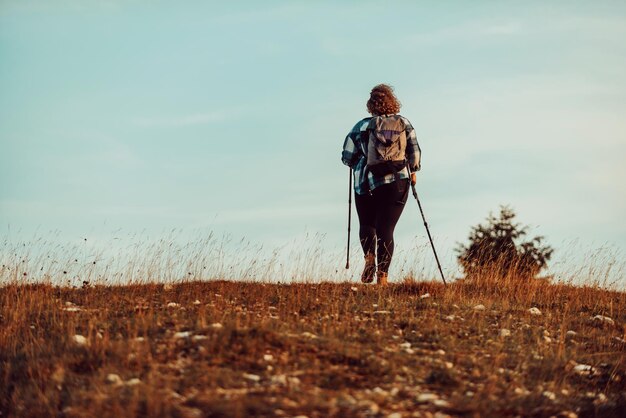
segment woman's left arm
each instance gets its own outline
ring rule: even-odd
[[[405,131],[407,139],[406,153],[406,157],[411,173],[421,170],[421,150],[417,141],[417,137],[415,131],[413,127],[407,119]]]

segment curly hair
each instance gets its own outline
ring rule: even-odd
[[[399,113],[401,106],[400,102],[395,95],[393,91],[393,87],[386,84],[378,84],[371,91],[369,100],[367,102],[367,109],[369,113],[375,116],[378,115],[392,114]]]

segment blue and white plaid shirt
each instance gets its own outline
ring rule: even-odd
[[[342,162],[353,169],[354,175],[354,189],[357,194],[363,195],[368,193],[367,181],[369,184],[369,192],[382,185],[392,183],[396,178],[394,174],[389,174],[382,176],[376,176],[367,170],[367,180],[365,177],[366,171],[368,134],[367,130],[371,117],[367,117],[358,122],[352,129],[345,139],[343,147],[342,158]],[[406,159],[412,172],[420,170],[421,152],[415,131],[408,119],[402,117],[404,124],[405,122],[407,143],[406,150]],[[398,173],[401,180],[409,178],[409,174],[406,167]]]

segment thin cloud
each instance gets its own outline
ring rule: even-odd
[[[510,35],[519,33],[522,29],[522,25],[517,22],[508,22],[510,23],[499,24],[487,26],[478,31],[486,35]]]
[[[123,6],[128,5],[132,1],[110,0],[60,0],[53,2],[45,0],[5,0],[3,7],[0,7],[0,15],[15,12],[40,13],[57,12],[60,10],[79,11],[93,11],[116,12],[122,9]]]
[[[145,127],[179,127],[199,125],[204,125],[228,120],[233,118],[239,114],[239,112],[229,111],[209,111],[211,112],[195,113],[185,115],[169,117],[142,117],[134,119],[133,123],[138,126]]]
[[[522,22],[514,21],[505,21],[501,22],[475,22],[438,28],[433,30],[425,31],[409,34],[394,45],[389,45],[386,40],[377,40],[370,44],[372,50],[395,48],[399,51],[406,51],[406,46],[434,47],[445,44],[464,42],[478,42],[522,35],[525,27]],[[325,37],[320,40],[320,48],[330,55],[336,56],[357,55],[361,53],[360,41],[341,39],[334,37]]]
[[[481,41],[487,39],[500,37],[518,35],[523,32],[523,23],[515,21],[506,21],[502,22],[476,22],[446,27],[428,32],[418,33],[411,36],[406,40],[412,43],[427,45],[435,45],[453,42]]]

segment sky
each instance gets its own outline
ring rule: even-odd
[[[455,274],[454,248],[467,240],[470,229],[502,205],[510,205],[534,235],[542,235],[556,250],[556,263],[573,268],[599,248],[608,248],[622,264],[626,247],[626,3],[619,1],[444,1],[318,1],[216,2],[114,1],[33,1],[1,0],[0,5],[0,228],[7,242],[52,232],[69,241],[86,238],[105,242],[120,231],[158,234],[175,229],[243,237],[270,249],[310,240],[338,255],[346,246],[348,169],[339,162],[343,141],[350,128],[366,114],[365,103],[374,84],[391,83],[403,105],[401,113],[414,124],[423,156],[417,189],[446,271]],[[409,200],[395,233],[400,255],[428,243],[416,203]],[[423,251],[408,263],[431,263],[432,254]],[[353,249],[357,238],[356,212],[352,213]],[[322,262],[343,267],[344,260],[326,259]],[[353,264],[358,265],[358,251],[353,253]]]

